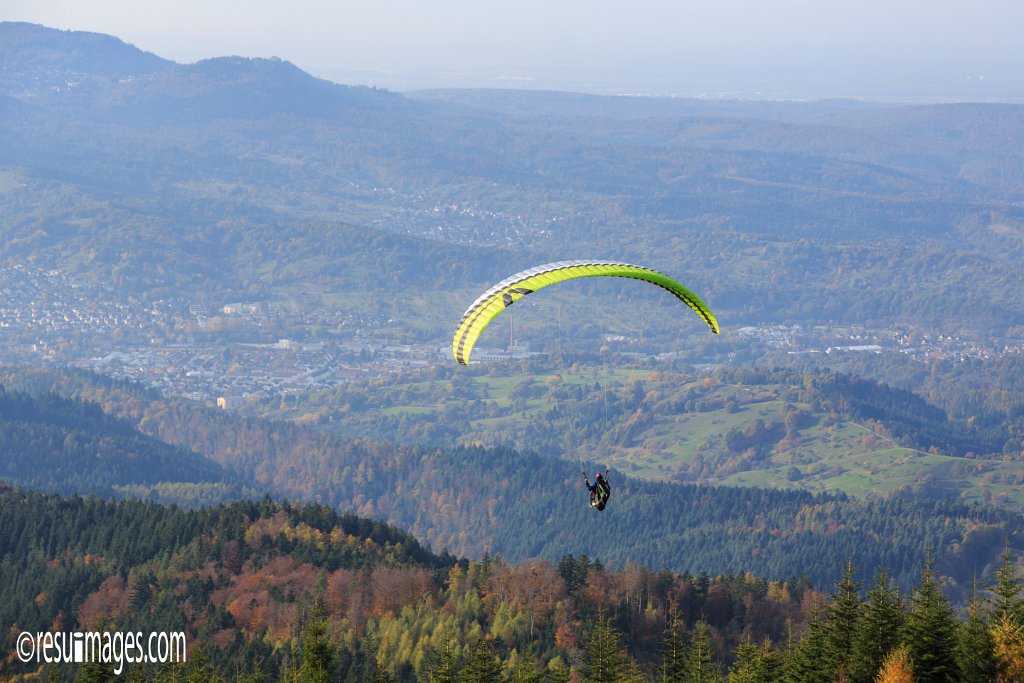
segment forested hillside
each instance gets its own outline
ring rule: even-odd
[[[565,681],[602,671],[616,680],[721,681],[727,667],[731,681],[812,683],[840,676],[852,681],[872,681],[899,656],[911,662],[921,681],[964,674],[967,680],[1013,681],[1023,662],[1024,584],[1017,558],[1004,552],[993,577],[961,618],[942,594],[932,564],[920,566],[912,590],[900,591],[883,568],[862,572],[851,562],[838,568],[839,582],[816,590],[804,579],[768,579],[749,574],[677,573],[630,564],[612,571],[587,555],[564,555],[555,563],[537,559],[517,566],[489,555],[474,563],[433,554],[399,529],[312,505],[246,501],[192,512],[148,503],[48,496],[0,485],[0,563],[7,579],[0,588],[0,617],[9,627],[0,643],[8,655],[0,665],[2,674],[37,671],[51,677],[109,676],[116,665],[18,664],[13,640],[20,631],[72,630],[170,631],[186,633],[188,663],[159,665],[127,664],[131,680],[369,681]]]
[[[217,502],[229,497],[238,497],[240,490],[216,463],[182,446],[173,446],[140,432],[131,422],[108,415],[96,404],[62,398],[49,392],[32,396],[0,387],[0,478],[10,483],[51,491],[109,496],[136,489],[174,491],[173,499],[177,502],[195,504]]]
[[[295,421],[355,439],[385,434],[397,442],[508,445],[524,450],[603,460],[634,476],[649,479],[844,491],[853,495],[910,494],[920,497],[988,502],[1024,511],[1021,408],[1018,399],[968,413],[954,401],[966,395],[955,390],[946,402],[950,412],[903,388],[815,368],[801,371],[725,368],[697,371],[685,364],[611,362],[611,358],[580,354],[466,368],[412,371],[364,382],[353,382],[330,391],[286,395],[251,408],[261,414]]]
[[[489,551],[517,561],[529,558],[556,560],[565,553],[586,554],[618,568],[631,561],[681,571],[722,573],[749,571],[772,576],[806,575],[818,585],[828,585],[835,577],[837,556],[856,556],[867,566],[886,565],[900,586],[909,586],[929,545],[941,556],[936,568],[963,597],[975,572],[988,576],[1004,543],[1019,546],[1024,527],[1019,516],[996,509],[943,501],[918,501],[901,497],[863,501],[840,495],[764,489],[724,488],[644,481],[612,471],[613,501],[603,514],[588,508],[578,464],[553,457],[501,447],[435,447],[346,439],[312,427],[238,416],[185,401],[168,399],[131,385],[81,373],[18,371],[5,374],[3,383],[29,393],[43,391],[98,403],[113,415],[130,421],[142,432],[171,444],[184,444],[220,465],[236,484],[302,501],[314,501],[397,524],[436,547],[477,558]],[[153,486],[156,495],[171,496],[177,489]],[[587,458],[583,464],[590,471],[604,464]],[[148,488],[136,486],[130,492],[147,496]],[[190,485],[179,485],[186,502]]]

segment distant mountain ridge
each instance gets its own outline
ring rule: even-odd
[[[31,98],[55,89],[67,88],[84,79],[114,80],[154,73],[172,66],[173,62],[137,48],[109,35],[80,31],[65,31],[23,22],[0,22],[0,88],[4,94]]]
[[[295,113],[307,116],[332,116],[345,107],[394,105],[403,100],[400,96],[366,87],[343,86],[315,78],[289,62],[276,58],[218,57],[184,65],[167,60],[106,35],[79,31],[64,31],[26,23],[0,22],[0,93],[26,101],[71,97],[77,106],[99,105],[101,112],[119,111],[122,118],[158,120],[214,119],[228,116],[250,118],[275,113]]]
[[[289,62],[278,59],[259,59],[236,57],[220,57],[185,65],[176,65],[143,79],[135,79],[118,90],[121,117],[137,117],[154,122],[208,121],[223,118],[253,119],[274,114],[291,114],[325,119],[340,115],[350,108],[377,108],[401,106],[405,103],[401,96],[365,87],[343,86],[313,77]]]
[[[404,95],[319,80],[284,60],[223,57],[187,65],[157,62],[142,76],[114,78],[88,58],[75,71],[104,73],[65,87],[32,64],[77,64],[75,55],[99,39],[40,27],[7,25],[8,36],[29,34],[34,42],[8,40],[5,54],[17,52],[24,68],[7,68],[15,82],[45,82],[47,87],[0,101],[0,169],[8,179],[0,196],[0,258],[33,259],[94,283],[117,282],[117,296],[145,301],[173,296],[215,309],[232,300],[261,300],[273,311],[306,307],[371,306],[403,341],[436,345],[472,296],[516,268],[588,254],[640,263],[673,274],[703,296],[728,327],[766,323],[840,324],[948,335],[992,333],[1016,339],[1024,325],[1024,151],[1007,141],[1024,139],[1024,107],[981,105],[904,107],[843,101],[774,103],[602,97],[564,93],[471,92]],[[120,43],[99,41],[107,51],[136,50]]]

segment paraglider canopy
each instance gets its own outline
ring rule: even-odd
[[[552,284],[577,278],[601,276],[623,277],[645,281],[663,288],[687,305],[700,316],[714,333],[719,333],[718,324],[712,312],[698,296],[677,281],[655,270],[624,263],[608,261],[561,261],[531,268],[515,274],[496,284],[476,299],[465,312],[457,327],[453,340],[453,355],[459,364],[468,365],[471,351],[480,335],[490,322],[505,309],[526,295]]]

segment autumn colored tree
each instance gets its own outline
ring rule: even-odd
[[[1024,627],[1012,619],[1011,615],[1007,614],[997,618],[992,626],[992,634],[997,670],[996,683],[1019,683],[1024,680]]]
[[[907,648],[901,645],[889,653],[885,658],[878,674],[874,680],[875,683],[917,683],[914,674],[913,663]]]

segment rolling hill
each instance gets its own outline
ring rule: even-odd
[[[171,446],[185,446],[218,464],[236,486],[301,501],[313,501],[401,526],[432,546],[472,557],[494,552],[513,561],[542,557],[554,562],[567,553],[590,555],[619,568],[630,562],[682,571],[737,572],[750,570],[774,576],[807,575],[818,585],[827,585],[837,576],[836,554],[855,556],[866,567],[888,566],[891,576],[905,586],[913,581],[928,543],[942,556],[941,572],[954,584],[965,588],[973,571],[987,571],[1007,540],[1016,546],[1022,529],[1020,516],[991,507],[944,500],[913,500],[902,496],[860,501],[844,495],[647,481],[612,470],[613,500],[604,514],[588,509],[577,463],[505,447],[433,447],[342,438],[312,427],[241,416],[157,395],[138,387],[85,374],[10,369],[3,375],[4,386],[30,394],[49,392],[69,399],[102,405],[110,415]],[[136,496],[158,495],[170,500],[175,488],[135,486],[126,491]],[[599,464],[584,456],[584,466],[591,471]]]
[[[528,361],[452,372],[420,371],[349,384],[334,391],[291,396],[285,401],[267,401],[253,409],[263,415],[307,424],[351,438],[368,438],[387,433],[393,440],[452,445],[506,445],[572,459],[581,457],[609,463],[629,475],[648,480],[798,489],[815,492],[840,491],[857,497],[902,495],[992,503],[1024,511],[1020,485],[1024,479],[1024,466],[1017,456],[1016,419],[1008,415],[965,424],[908,391],[878,383],[822,372],[713,370],[703,372],[666,370],[664,366],[610,366],[540,357]]]

